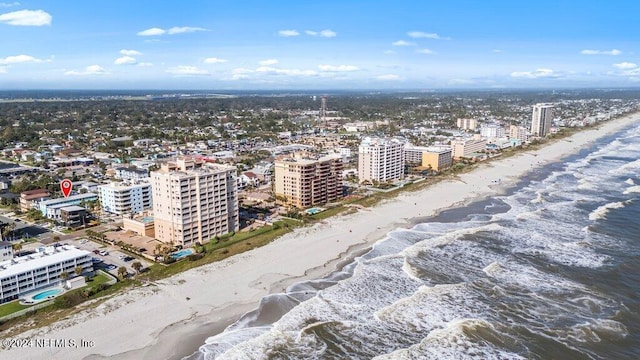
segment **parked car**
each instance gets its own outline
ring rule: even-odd
[[[98,249],[94,250],[93,249],[93,253],[98,254],[100,254],[100,250],[96,250]]]
[[[122,259],[126,262],[128,262],[134,260],[134,257],[130,256],[126,256]]]
[[[107,256],[109,253],[107,251],[103,250],[102,250],[98,253],[102,256]]]

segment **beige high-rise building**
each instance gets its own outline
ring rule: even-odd
[[[455,160],[465,157],[472,157],[474,153],[478,153],[486,149],[486,141],[481,139],[473,138],[474,139],[455,140],[451,141],[452,155]]]
[[[405,158],[404,145],[402,142],[395,139],[390,140],[377,138],[365,138],[359,146],[359,151],[358,174],[360,182],[367,181],[373,181],[384,182],[404,178],[404,173]]]
[[[293,157],[285,157],[277,159],[274,166],[275,178],[274,189],[276,197],[286,198],[286,201],[279,200],[287,204],[299,208],[304,208],[342,199],[342,171],[343,167],[342,156],[338,154],[319,157],[297,154]]]
[[[477,127],[477,120],[468,118],[461,118],[457,119],[457,127],[464,130],[475,130]]]
[[[550,129],[553,118],[553,104],[541,103],[534,105],[533,110],[531,128],[531,132],[533,136],[542,137],[546,136]]]
[[[189,158],[180,158],[163,164],[160,169],[151,173],[151,179],[153,200],[155,237],[162,242],[177,244],[187,247],[192,246],[197,242],[204,243],[209,242],[213,237],[239,230],[236,167],[207,163]]]
[[[512,139],[517,139],[524,143],[527,139],[527,129],[523,127],[515,125],[511,125],[509,129],[509,138]]]
[[[441,171],[446,169],[452,166],[452,149],[432,149],[428,151],[425,151],[422,155],[422,167],[426,168],[430,168],[435,171]]]

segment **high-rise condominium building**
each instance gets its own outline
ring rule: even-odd
[[[477,120],[468,118],[461,118],[457,119],[457,127],[464,130],[475,130],[477,127]]]
[[[151,209],[152,205],[152,193],[151,184],[145,181],[132,183],[122,182],[115,182],[97,187],[99,191],[102,210],[109,213],[121,215],[128,214],[134,214],[139,213],[145,210]]]
[[[367,181],[374,181],[383,182],[404,178],[404,167],[405,159],[404,144],[396,139],[365,138],[359,146],[359,154],[358,173],[360,182]]]
[[[533,110],[531,128],[531,132],[533,136],[542,137],[547,135],[551,126],[552,121],[553,117],[553,104],[541,103],[534,105]]]
[[[275,174],[275,196],[287,198],[285,203],[300,208],[304,208],[337,200],[342,197],[342,171],[343,167],[342,156],[338,154],[319,157],[299,155],[292,157],[284,157],[276,160],[274,168]]]
[[[210,241],[213,237],[239,230],[236,167],[211,164],[189,158],[180,158],[174,161],[162,164],[160,169],[151,173],[151,179],[154,209],[154,219],[155,237],[161,241],[167,243],[179,244],[186,247],[193,246],[196,242],[205,243]]]

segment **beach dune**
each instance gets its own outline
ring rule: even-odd
[[[111,298],[95,308],[87,310],[47,327],[27,331],[19,336],[37,338],[87,340],[92,342],[94,346],[71,348],[16,348],[0,352],[0,359],[100,359],[108,357],[118,359],[162,359],[179,358],[191,354],[208,337],[256,306],[263,296],[280,291],[296,281],[321,277],[333,271],[340,260],[365,249],[394,229],[409,226],[412,219],[434,215],[438,211],[499,193],[536,168],[575,153],[597,138],[610,134],[640,119],[640,115],[636,114],[608,122],[595,128],[582,131],[543,147],[482,165],[472,171],[442,181],[417,192],[407,192],[367,209],[359,209],[356,213],[334,217],[308,228],[298,228],[267,245],[216,263],[206,265]]]

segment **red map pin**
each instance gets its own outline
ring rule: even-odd
[[[65,197],[67,197],[70,195],[73,185],[70,179],[65,179],[61,181],[60,186],[62,192]]]

